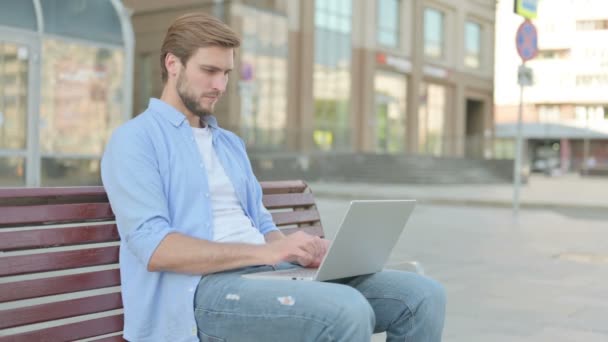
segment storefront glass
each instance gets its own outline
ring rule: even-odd
[[[82,177],[73,177],[77,174],[90,174],[84,184],[99,184],[99,171],[97,162],[113,129],[123,122],[123,116],[121,112],[122,95],[123,55],[122,50],[92,46],[55,39],[48,39],[43,42],[43,58],[40,116],[40,147],[42,159],[41,167],[42,185],[77,184]]]
[[[375,149],[378,152],[391,153],[398,153],[404,151],[405,145],[406,119],[406,101],[407,83],[406,76],[402,74],[379,71],[377,71],[374,79],[375,91],[375,103],[376,115],[374,119],[375,143]]]
[[[420,92],[420,103],[418,117],[418,121],[419,153],[424,154],[439,156],[443,155],[445,141],[444,130],[445,116],[447,97],[446,87],[441,85],[429,83],[421,83]]]
[[[243,42],[241,64],[241,73],[239,83],[239,91],[241,99],[241,134],[247,145],[258,150],[280,150],[285,148],[287,116],[287,56],[288,34],[287,19],[285,15],[257,9],[246,6],[243,10]]]
[[[350,142],[350,124],[349,109],[351,66],[351,36],[352,4],[350,0],[317,0],[315,8],[315,54],[314,77],[314,125],[313,138],[316,148],[325,151],[346,151],[351,149]]]

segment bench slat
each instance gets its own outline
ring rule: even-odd
[[[88,187],[0,189],[0,251],[5,251],[95,243],[119,240],[115,224],[109,222],[99,225],[92,225],[86,221],[115,220],[103,186]],[[270,210],[280,210],[271,214],[277,226],[302,225],[283,229],[283,233],[290,234],[300,230],[323,237],[323,230],[313,196],[306,183],[300,180],[261,182],[264,204]],[[118,263],[119,246],[102,247],[92,246],[86,249],[25,255],[0,256],[0,277]],[[120,285],[120,270],[106,270],[18,281],[0,284],[0,303]],[[0,311],[0,329],[25,325],[47,320],[115,309],[122,306],[119,292],[107,295],[103,295]],[[75,340],[122,332],[123,327],[123,317],[121,313],[111,316],[0,337],[0,342],[33,340],[40,341]],[[3,227],[15,227],[67,222],[78,223],[77,227],[67,227],[44,229],[33,227],[28,230],[3,232]],[[124,341],[121,335],[106,337],[101,337],[100,341],[115,342]],[[293,207],[296,211],[286,211]]]
[[[77,186],[73,187],[50,187],[28,188],[5,188],[0,191],[0,199],[33,198],[51,198],[56,199],[65,197],[86,196],[107,197],[104,187],[100,186]]]
[[[95,289],[120,285],[120,273],[119,269],[108,270],[45,278],[6,283],[0,284],[0,303],[5,302],[61,294]]]
[[[304,227],[282,228],[281,231],[285,234],[287,235],[292,234],[298,231],[302,231],[312,235],[315,235],[320,237],[324,237],[324,233],[322,227],[318,226],[304,226]]]
[[[21,333],[8,336],[0,336],[0,342],[44,341],[70,341],[108,334],[115,332],[122,331],[123,327],[123,314],[111,316],[95,319],[44,329]]]
[[[287,212],[278,212],[272,213],[273,219],[276,225],[279,226],[285,225],[307,223],[311,223],[318,222],[320,219],[318,211],[316,209],[312,210],[293,211]]]
[[[119,241],[119,235],[115,224],[104,224],[106,225],[85,226],[81,226],[65,228],[39,229],[5,232],[0,231],[0,250],[6,251],[20,249],[48,247],[53,246],[71,245],[89,243]]]
[[[42,304],[0,311],[0,329],[8,328],[66,318],[95,313],[118,309],[122,308],[121,296],[120,292],[112,293],[95,296]]]
[[[101,265],[117,263],[119,254],[119,246],[105,247],[68,251],[16,256],[0,257],[0,276],[18,275],[39,272],[67,269],[81,267]]]
[[[93,342],[123,342],[127,341],[123,339],[122,334],[121,335],[117,335],[103,338],[94,340]]]
[[[299,193],[301,193],[305,191],[307,187],[306,183],[300,180],[288,180],[286,181],[272,181],[260,182],[264,195],[271,194]]]
[[[298,193],[294,194],[277,194],[267,195],[263,196],[263,204],[268,210],[286,208],[306,206],[311,206],[315,204],[314,199],[312,193]]]
[[[114,216],[109,203],[79,203],[75,204],[38,205],[32,206],[12,206],[0,207],[1,225],[18,225],[42,223],[57,222],[83,221],[88,220],[99,220],[104,219],[109,220],[114,218]]]

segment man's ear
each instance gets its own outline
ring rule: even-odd
[[[169,78],[174,77],[176,77],[182,65],[180,59],[176,56],[171,53],[167,53],[165,57],[165,66],[167,70]]]

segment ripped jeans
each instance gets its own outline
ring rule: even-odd
[[[435,281],[415,273],[387,270],[374,274],[355,277],[329,282],[247,279],[240,274],[272,270],[270,266],[257,266],[202,276],[195,297],[195,314],[198,327],[198,335],[201,341],[256,341],[288,342],[305,341],[370,341],[372,333],[387,332],[387,341],[440,341],[443,327],[445,311],[445,295],[443,287]],[[299,266],[285,263],[278,265],[280,269]]]

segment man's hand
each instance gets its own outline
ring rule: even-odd
[[[266,245],[269,257],[269,264],[276,264],[280,262],[293,262],[305,267],[318,267],[326,253],[329,245],[329,241],[303,232],[297,232],[280,239],[272,240]]]

